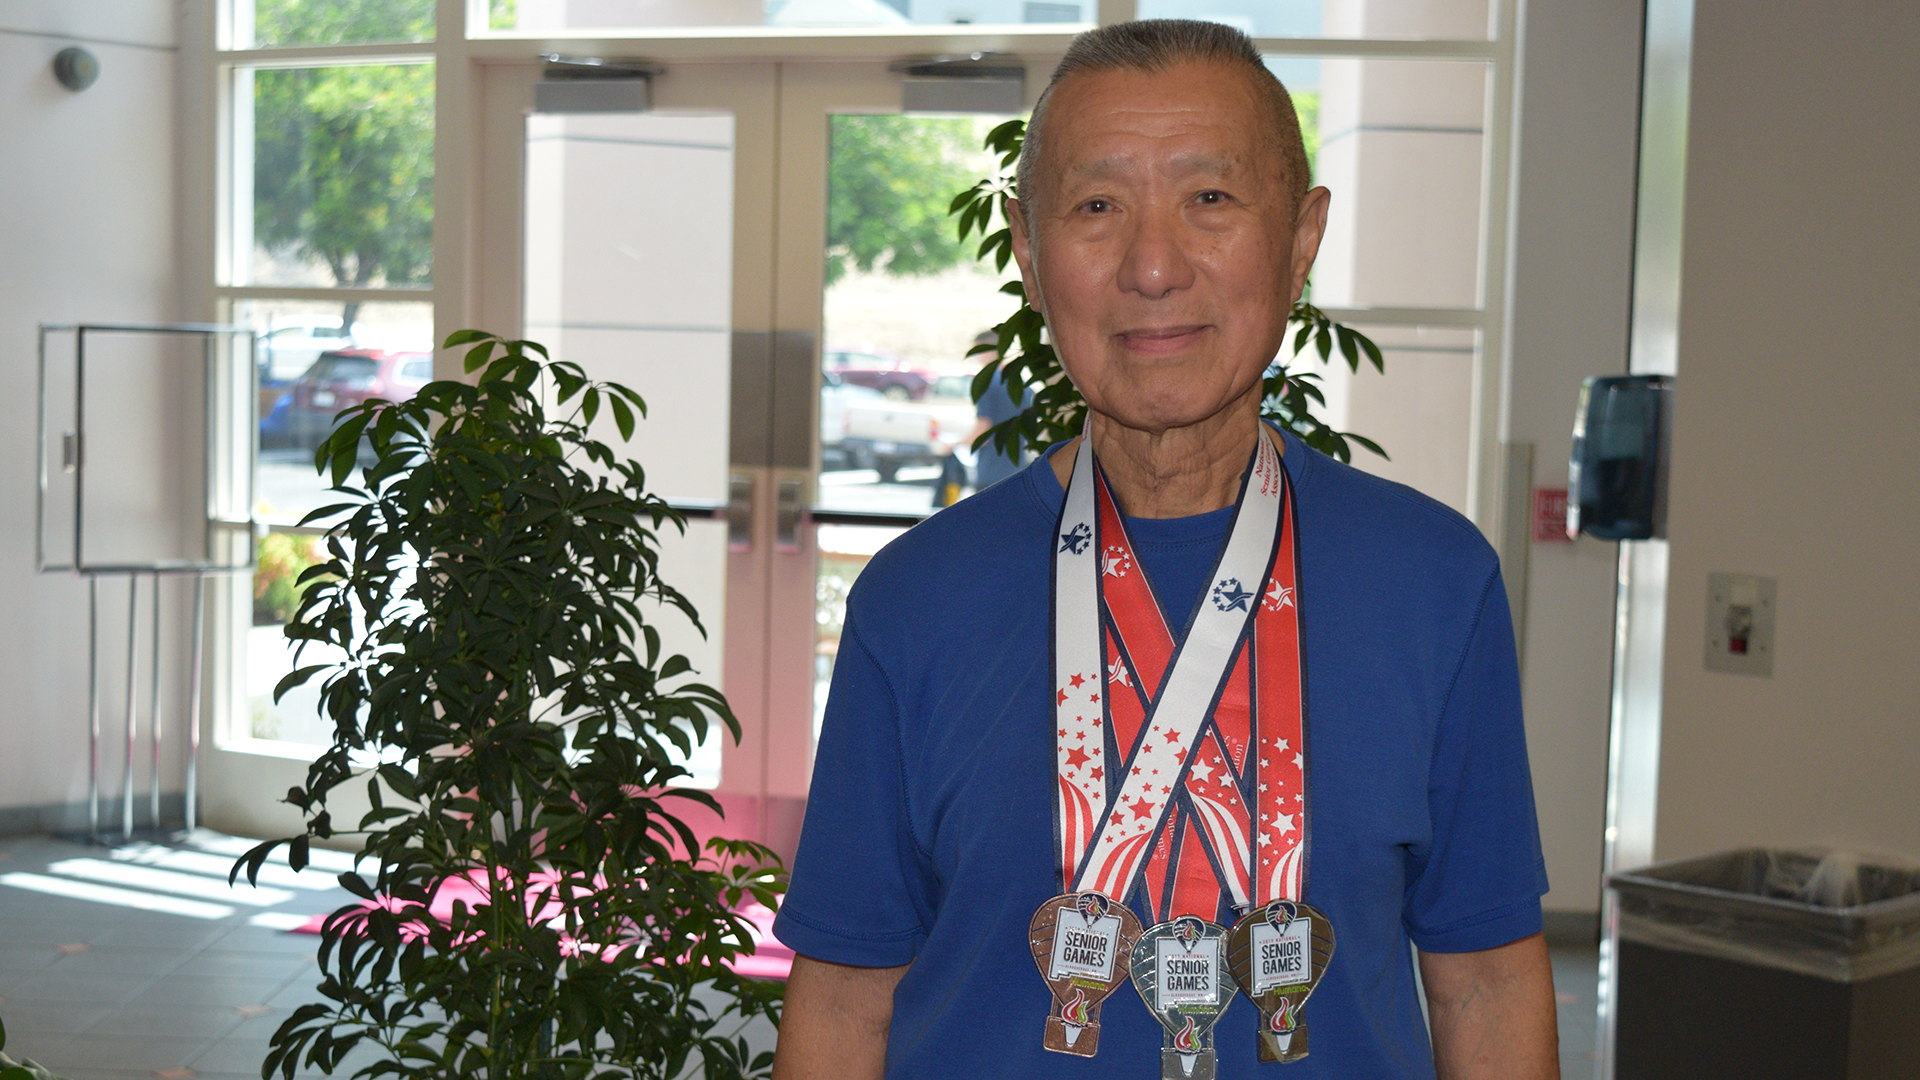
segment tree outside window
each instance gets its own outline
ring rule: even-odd
[[[268,264],[263,276],[289,284],[317,284],[348,288],[413,287],[430,283],[433,201],[434,70],[431,64],[381,64],[254,71],[254,232],[257,256]],[[259,0],[255,13],[257,37],[263,41],[372,41],[416,39],[432,33],[433,0]],[[353,325],[360,304],[343,303],[342,325]]]

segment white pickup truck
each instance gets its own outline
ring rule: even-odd
[[[970,375],[952,374],[937,377],[924,402],[864,402],[848,406],[845,416],[845,432],[840,444],[851,468],[873,468],[882,482],[892,482],[901,467],[936,464],[958,444],[964,444],[970,437],[976,422],[975,407],[970,395]]]

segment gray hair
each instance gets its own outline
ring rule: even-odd
[[[1077,73],[1125,70],[1160,72],[1186,63],[1215,63],[1245,69],[1268,107],[1273,125],[1273,136],[1283,158],[1291,207],[1296,211],[1308,188],[1309,168],[1297,116],[1286,88],[1269,70],[1249,37],[1235,28],[1213,22],[1178,19],[1154,19],[1115,24],[1082,33],[1072,41],[1037,102],[1027,126],[1016,170],[1016,186],[1022,215],[1031,235],[1037,163],[1041,157],[1050,97],[1064,78]]]

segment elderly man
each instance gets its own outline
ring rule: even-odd
[[[1214,24],[1167,21],[1115,25],[1076,38],[1035,112],[1020,166],[1014,253],[1067,372],[1090,405],[1084,434],[1003,483],[932,518],[875,557],[851,595],[801,845],[776,932],[797,951],[775,1070],[779,1079],[923,1077],[1549,1077],[1557,1074],[1552,989],[1538,901],[1545,888],[1521,727],[1511,630],[1495,557],[1470,523],[1422,496],[1333,462],[1259,420],[1261,383],[1322,240],[1329,193],[1310,189],[1292,105],[1244,35]],[[1430,1021],[1424,1024],[1409,941],[1417,950]]]

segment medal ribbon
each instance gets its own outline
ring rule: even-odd
[[[1156,921],[1187,913],[1213,919],[1223,890],[1236,910],[1275,899],[1300,900],[1304,887],[1307,822],[1296,546],[1291,488],[1270,438],[1262,437],[1244,481],[1232,528],[1186,637],[1176,640],[1145,577],[1115,502],[1085,440],[1079,446],[1060,525],[1054,578],[1057,828],[1062,879],[1071,891],[1097,891],[1120,900],[1143,884]]]

